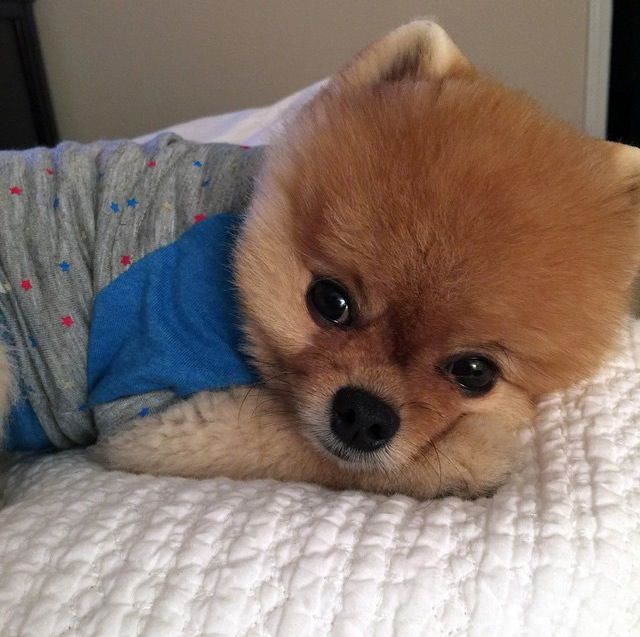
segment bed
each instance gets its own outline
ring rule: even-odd
[[[532,635],[621,636],[640,634],[640,322],[629,322],[619,351],[592,381],[544,399],[533,427],[522,432],[523,468],[491,498],[471,501],[449,498],[431,502],[353,492],[332,492],[313,485],[219,479],[200,481],[132,475],[102,470],[80,450],[23,459],[10,472],[6,507],[0,511],[0,635],[7,637],[80,635],[193,636],[281,635],[285,637],[326,636],[513,636]],[[317,85],[268,107],[197,120],[170,128],[188,139],[256,144],[264,143],[284,114],[305,101]]]

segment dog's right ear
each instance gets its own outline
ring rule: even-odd
[[[475,69],[452,41],[444,29],[435,23],[424,20],[416,20],[396,29],[359,52],[338,74],[331,78],[328,88],[340,90],[375,86],[388,82],[411,80],[417,81],[475,74]]]

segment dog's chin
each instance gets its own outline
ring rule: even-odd
[[[349,448],[338,440],[329,432],[323,432],[313,431],[311,432],[306,432],[305,436],[316,450],[325,458],[344,469],[355,472],[373,471],[385,469],[388,462],[386,462],[384,447],[376,451],[368,452],[360,451]]]

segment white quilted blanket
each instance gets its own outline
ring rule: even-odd
[[[195,481],[104,472],[77,451],[20,462],[11,473],[7,507],[0,512],[0,633],[2,637],[82,635],[191,636],[199,635],[354,636],[534,636],[563,635],[613,637],[640,634],[640,322],[629,327],[621,354],[605,366],[596,379],[562,395],[550,396],[542,405],[535,426],[524,434],[525,456],[523,469],[492,498],[469,502],[451,498],[422,504],[404,497],[383,497],[354,492],[334,493],[315,486],[262,481],[239,483],[225,479]],[[260,139],[264,118],[275,110],[251,111],[231,140]],[[224,135],[210,119],[209,140]]]

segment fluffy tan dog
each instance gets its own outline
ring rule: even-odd
[[[222,393],[203,393],[96,446],[96,455],[110,468],[197,477],[268,478],[316,482],[334,488],[364,489],[427,498],[447,494],[477,496],[489,493],[505,480],[518,459],[517,430],[531,422],[536,398],[592,375],[613,346],[630,302],[630,287],[640,261],[639,203],[640,155],[635,149],[587,138],[544,113],[527,97],[500,85],[476,71],[439,26],[422,20],[397,29],[356,56],[295,118],[270,151],[236,253],[236,278],[245,312],[250,353],[262,376],[261,386]]]

